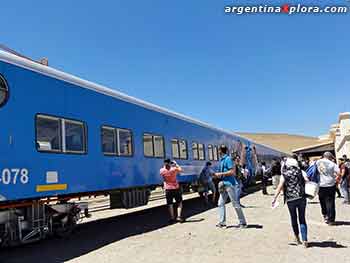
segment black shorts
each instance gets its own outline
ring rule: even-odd
[[[172,189],[170,190],[166,190],[165,192],[167,205],[169,205],[173,204],[173,199],[175,199],[176,203],[178,203],[182,202],[182,193],[180,189]]]

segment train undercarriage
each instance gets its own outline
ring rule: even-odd
[[[71,234],[83,216],[89,217],[88,202],[82,202],[77,199],[86,196],[109,195],[111,209],[118,208],[131,208],[146,205],[149,200],[150,193],[153,188],[140,188],[136,189],[115,190],[103,193],[89,193],[89,195],[81,195],[74,198],[59,198],[54,202],[46,200],[37,200],[24,203],[20,203],[0,206],[0,247],[16,246],[33,242],[52,236],[65,237]]]

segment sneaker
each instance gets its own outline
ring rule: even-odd
[[[220,223],[216,224],[216,227],[223,228],[227,227],[226,226],[226,224],[224,223],[218,222]]]
[[[328,225],[333,226],[337,225],[336,224],[334,221],[330,221],[329,223],[328,221]]]
[[[295,238],[295,242],[297,245],[301,245],[303,243],[299,240],[301,239],[297,236]]]
[[[177,221],[181,223],[184,223],[185,222],[185,218],[181,217],[177,217]]]
[[[239,224],[239,228],[242,229],[244,229],[248,227],[248,225],[246,224]]]
[[[303,244],[304,248],[308,248],[309,246],[309,245],[307,241],[303,241]]]

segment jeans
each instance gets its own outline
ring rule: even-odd
[[[349,187],[348,189],[349,185],[348,181],[345,177],[345,179],[342,179],[341,183],[340,181],[340,188],[345,202],[349,202],[350,201],[349,198]]]
[[[319,199],[321,207],[321,212],[325,219],[329,222],[334,222],[335,220],[336,213],[335,208],[335,202],[336,186],[331,186],[333,187],[320,187],[319,190]]]
[[[243,213],[242,209],[240,205],[237,201],[236,192],[237,194],[237,188],[240,186],[237,184],[238,185],[230,186],[225,186],[225,191],[222,193],[220,193],[218,204],[220,220],[220,223],[225,224],[226,222],[226,211],[225,204],[227,200],[228,196],[235,210],[239,220],[239,224],[241,225],[245,225],[246,224],[246,220]]]
[[[298,216],[299,218],[300,229],[302,240],[303,241],[307,241],[307,226],[305,218],[306,202],[306,198],[303,198],[287,202],[287,204],[289,211],[291,220],[291,224],[293,229],[294,234],[299,237],[299,233]]]
[[[239,205],[240,203],[240,198],[243,186],[242,181],[240,179],[236,179],[238,183],[238,185],[236,186],[234,186],[236,191],[236,199],[238,200],[236,200]]]

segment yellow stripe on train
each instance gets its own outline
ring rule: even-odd
[[[66,190],[67,188],[67,184],[49,184],[47,185],[37,185],[36,188],[36,192],[55,191],[60,190]]]

